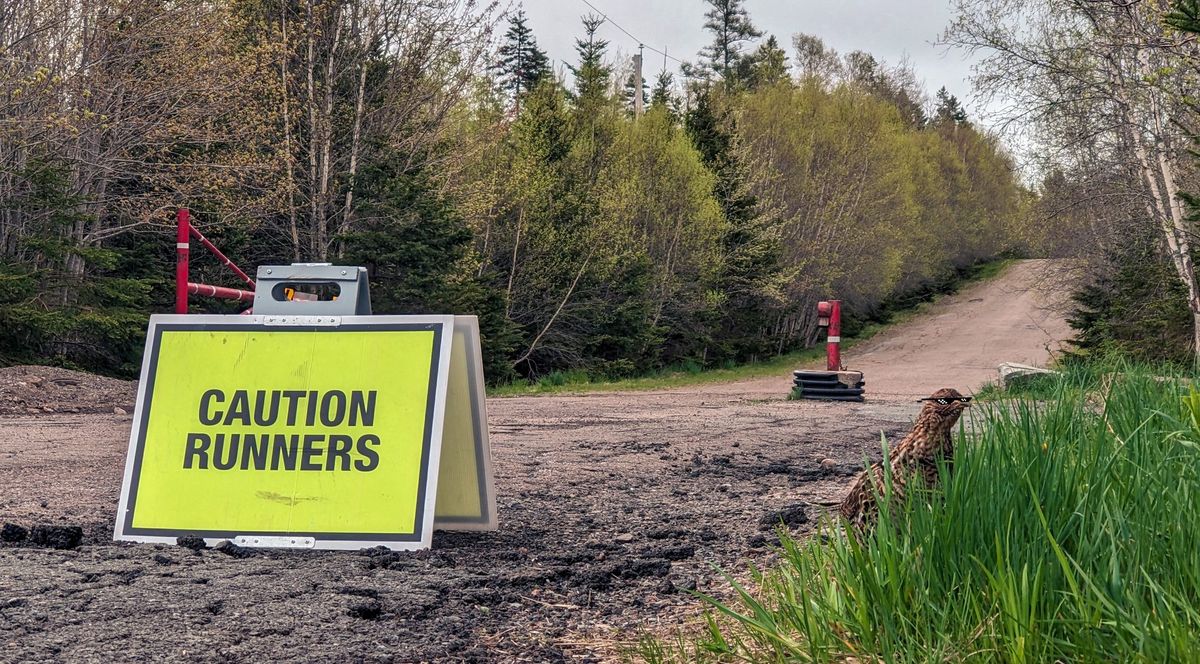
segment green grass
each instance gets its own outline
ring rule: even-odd
[[[583,370],[554,372],[536,381],[521,381],[489,388],[487,396],[498,397],[590,392],[631,391],[659,390],[705,384],[728,382],[781,375],[802,367],[815,365],[825,356],[824,346],[819,346],[789,353],[758,362],[707,369],[693,361],[681,366],[654,372],[645,376],[615,380],[595,377]],[[857,344],[867,340],[889,327],[911,319],[927,308],[931,302],[921,302],[888,314],[886,322],[875,321],[864,324],[853,337],[845,336],[842,345],[843,351],[850,350]],[[981,264],[971,269],[965,277],[957,282],[957,288],[976,282],[994,278],[1014,262],[1010,259],[1002,259]],[[955,288],[947,287],[949,293]]]
[[[1062,374],[1035,374],[1024,377],[1008,387],[1002,387],[994,383],[987,383],[974,393],[975,398],[980,401],[997,401],[1017,399],[1046,399],[1058,395],[1063,383],[1066,379]]]
[[[733,602],[704,598],[709,608],[705,632],[668,642],[644,639],[635,656],[643,661],[864,662],[1200,662],[1200,392],[1145,369],[1111,366],[1071,368],[1044,398],[984,403],[978,430],[960,433],[954,470],[930,499],[915,499],[882,515],[878,529],[861,543],[837,533],[826,540],[781,538],[782,563],[763,573],[754,572],[748,589],[730,581]]]
[[[705,369],[694,363],[680,367],[665,370],[641,377],[616,380],[594,379],[586,371],[554,372],[535,382],[520,382],[488,389],[487,396],[498,397],[589,392],[634,391],[656,390],[767,377],[787,375],[795,369],[820,363],[824,366],[825,349],[823,345],[778,356],[758,362],[713,369]],[[872,324],[863,329],[856,337],[842,341],[843,352],[871,338],[891,325],[907,320],[920,311],[919,307],[896,316],[887,324]]]
[[[988,280],[997,277],[1000,273],[1014,262],[1014,260],[1006,258],[987,262],[980,264],[971,270],[965,281],[971,282]]]
[[[586,371],[555,372],[533,383],[515,383],[488,389],[488,395],[497,397],[577,392],[634,391],[654,390],[702,384],[724,382],[780,375],[824,357],[824,348],[812,348],[775,357],[765,361],[716,369],[701,369],[699,365],[685,366],[666,370],[642,377],[617,380],[592,379]]]

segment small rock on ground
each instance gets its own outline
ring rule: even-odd
[[[198,552],[207,548],[207,544],[203,538],[196,536],[185,536],[176,538],[176,545]]]
[[[9,542],[16,542],[23,541],[28,536],[28,530],[21,526],[10,523],[4,523],[0,530],[0,541]]]
[[[38,545],[52,547],[58,549],[71,549],[76,547],[82,542],[83,532],[81,526],[69,526],[35,525],[32,530],[30,537],[31,542]]]
[[[783,508],[779,510],[770,512],[761,518],[759,524],[762,529],[771,529],[777,526],[782,522],[786,527],[792,527],[808,522],[808,515],[804,505],[800,504],[795,504]]]
[[[253,556],[255,553],[253,549],[242,547],[228,540],[226,540],[217,545],[214,550],[236,558],[247,558]]]

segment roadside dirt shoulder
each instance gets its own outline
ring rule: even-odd
[[[613,659],[644,630],[662,633],[695,618],[699,606],[686,589],[719,592],[726,587],[713,567],[738,572],[772,561],[773,528],[783,519],[798,534],[812,529],[825,501],[838,499],[864,459],[878,459],[881,433],[893,439],[907,430],[917,405],[911,400],[944,385],[974,390],[993,375],[998,361],[1043,362],[1067,330],[1037,274],[1045,265],[1023,261],[993,281],[968,288],[850,353],[846,362],[867,372],[868,403],[785,402],[791,376],[659,392],[508,398],[488,401],[502,529],[494,533],[438,533],[432,551],[413,554],[260,552],[244,558],[209,550],[198,553],[179,547],[118,545],[110,542],[131,420],[123,411],[133,402],[133,384],[41,368],[0,369],[0,438],[0,522],[83,526],[84,545],[68,551],[0,541],[0,662],[111,660],[233,661],[323,660],[392,661],[595,661]]]

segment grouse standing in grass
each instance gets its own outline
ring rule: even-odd
[[[891,476],[891,492],[893,504],[898,504],[905,499],[907,485],[917,473],[922,476],[926,487],[933,487],[938,482],[938,459],[942,459],[948,469],[952,466],[954,453],[952,430],[971,399],[950,388],[944,388],[921,400],[925,403],[912,430],[890,450],[889,458],[874,464],[857,478],[839,509],[841,516],[858,532],[865,533],[872,529],[878,517],[878,505],[874,495],[885,495],[885,472],[883,463],[889,463]]]

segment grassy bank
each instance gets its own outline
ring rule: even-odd
[[[961,435],[954,470],[934,500],[914,500],[882,517],[879,529],[861,545],[838,535],[827,541],[782,539],[783,563],[756,578],[753,588],[736,588],[741,601],[728,606],[709,600],[710,629],[701,638],[669,643],[646,641],[638,655],[644,661],[871,661],[894,662],[965,661],[1007,662],[1200,661],[1200,394],[1146,371],[1115,367],[1072,367],[1041,400],[1001,400],[984,406],[978,429]]]
[[[814,366],[824,358],[824,346],[819,346],[777,356],[764,361],[720,368],[705,368],[695,363],[660,371],[641,377],[613,380],[595,377],[585,371],[556,372],[536,381],[521,381],[488,389],[488,395],[497,397],[582,392],[655,390],[784,375],[793,370],[805,366]],[[908,320],[937,298],[955,292],[968,284],[995,278],[1014,261],[1002,259],[974,266],[951,278],[887,304],[869,318],[847,322],[843,336],[843,349],[848,350],[869,339],[888,327]],[[787,390],[786,380],[780,390]]]

